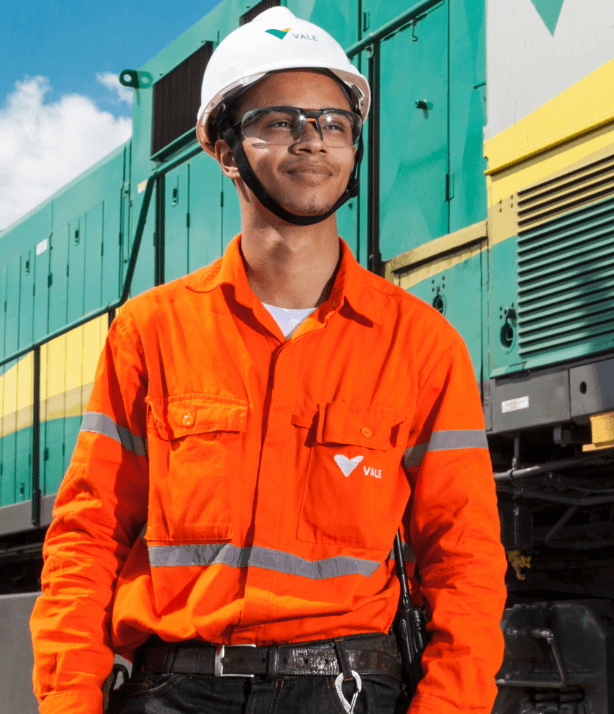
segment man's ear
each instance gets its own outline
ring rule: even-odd
[[[240,178],[240,174],[236,165],[235,160],[230,147],[224,140],[218,139],[215,144],[214,151],[215,157],[219,163],[224,174],[233,181]]]

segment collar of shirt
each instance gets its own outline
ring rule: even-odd
[[[340,238],[341,250],[341,258],[334,284],[328,299],[317,308],[315,315],[320,322],[324,323],[331,314],[340,310],[344,304],[349,306],[350,310],[344,314],[355,318],[356,314],[376,324],[382,324],[381,309],[372,289],[374,277],[356,261],[344,240]],[[235,300],[252,309],[260,302],[249,286],[240,250],[240,233],[229,244],[222,258],[209,267],[197,271],[186,279],[186,287],[197,292],[210,292],[223,285],[230,285],[234,287]]]

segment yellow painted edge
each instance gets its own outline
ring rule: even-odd
[[[443,253],[451,252],[468,244],[477,242],[487,237],[487,221],[481,221],[467,227],[433,240],[399,255],[386,262],[385,268],[387,278],[393,274],[429,260],[434,257]]]
[[[564,132],[540,143],[517,153],[505,161],[488,168],[484,173],[489,176],[494,175],[525,161],[538,156],[558,147],[562,146],[578,138],[608,125],[614,122],[614,110],[608,114],[568,132]],[[485,154],[488,155],[488,150],[485,145]]]
[[[406,290],[423,281],[462,263],[486,249],[487,243],[485,239],[479,242],[471,244],[466,247],[462,247],[457,251],[445,253],[436,260],[421,264],[412,270],[411,267],[406,273],[400,273],[398,281],[399,286]]]
[[[614,94],[614,59],[612,59],[500,133],[484,142],[484,153],[489,163],[486,174],[491,175],[544,151],[553,148],[614,121],[614,109],[612,101]]]
[[[527,158],[525,161],[495,175],[487,177],[487,190],[489,206],[493,206],[519,191],[572,170],[576,167],[590,163],[593,157],[601,157],[612,153],[612,149],[614,142],[614,122],[612,124],[594,131],[562,146],[555,147],[548,153]]]
[[[82,415],[92,390],[93,383],[80,387],[74,388],[61,395],[55,395],[41,402],[41,424],[52,420]],[[7,436],[15,432],[33,426],[33,406],[29,405],[0,418],[0,436]]]

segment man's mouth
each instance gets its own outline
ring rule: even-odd
[[[288,168],[287,173],[293,176],[305,177],[306,178],[321,179],[333,176],[333,172],[327,165],[319,164],[302,163]]]

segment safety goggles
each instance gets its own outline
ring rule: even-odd
[[[359,115],[349,111],[331,108],[313,111],[289,106],[272,106],[248,111],[235,126],[240,126],[243,137],[247,139],[255,139],[261,142],[274,145],[290,145],[301,140],[308,121],[313,120],[320,139],[330,148],[348,148],[353,146],[359,138],[362,128],[362,120]]]

